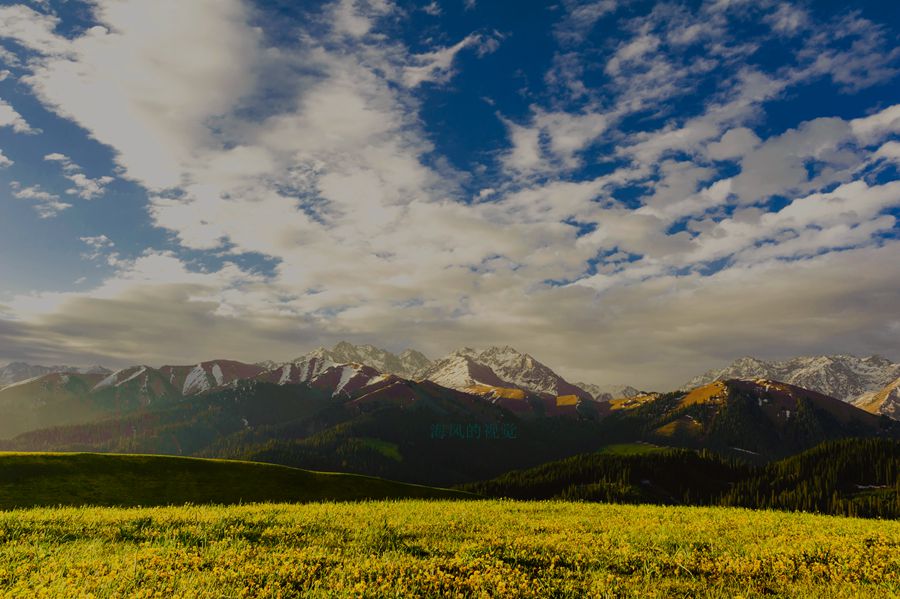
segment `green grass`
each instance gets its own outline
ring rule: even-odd
[[[375,450],[385,457],[401,463],[403,458],[399,447],[397,444],[375,438],[367,437],[359,439],[362,444]]]
[[[296,502],[404,498],[449,498],[467,496],[458,492],[396,482],[367,476],[316,472],[274,465],[248,462],[144,455],[33,453],[0,453],[0,509],[22,507],[72,505],[123,506],[178,505],[188,503],[228,504],[258,502]]]
[[[648,443],[624,443],[622,444],[613,444],[602,447],[596,453],[607,455],[627,456],[640,455],[645,455],[661,453],[671,449],[670,447],[661,446]]]
[[[216,507],[202,506],[143,508],[44,508],[0,513],[0,596],[19,597],[399,597],[768,597],[830,598],[839,597],[890,597],[900,595],[900,523],[727,508],[698,508],[542,502],[412,500]]]

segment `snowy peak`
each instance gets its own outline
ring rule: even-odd
[[[480,385],[495,387],[515,387],[510,383],[502,379],[488,366],[477,361],[470,355],[466,353],[454,352],[445,358],[433,363],[430,367],[420,374],[421,378],[451,389],[464,390]]]
[[[355,345],[345,341],[337,343],[331,350],[321,347],[295,359],[293,363],[307,362],[313,359],[317,359],[335,364],[363,364],[385,373],[395,374],[402,377],[410,378],[415,376],[430,365],[431,361],[419,351],[408,349],[398,355],[394,354],[389,351],[370,345]]]
[[[590,393],[568,382],[548,367],[528,354],[522,353],[509,346],[491,347],[481,352],[476,359],[479,363],[487,366],[501,378],[511,383],[516,387],[535,392],[558,396],[574,395],[586,399],[593,399]]]
[[[520,352],[509,346],[494,346],[481,351],[466,347],[455,351],[420,374],[420,377],[431,381],[443,386],[459,390],[465,390],[479,385],[493,387],[519,389],[536,393],[555,396],[573,395],[580,398],[593,399],[590,393],[568,382],[531,356]]]
[[[866,392],[877,391],[900,376],[900,365],[880,356],[861,358],[850,355],[824,355],[822,356],[799,357],[777,362],[768,362],[750,357],[740,358],[725,368],[708,372],[689,381],[684,388],[694,388],[717,380],[736,379],[773,379],[822,393],[848,402]]]

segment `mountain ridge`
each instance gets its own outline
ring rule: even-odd
[[[689,380],[682,388],[691,389],[719,380],[736,379],[756,379],[761,378],[779,381],[822,393],[848,402],[868,392],[877,391],[900,376],[900,363],[894,363],[882,356],[874,355],[863,358],[847,354],[802,356],[779,361],[766,361],[750,356],[740,357],[724,368],[710,370]]]

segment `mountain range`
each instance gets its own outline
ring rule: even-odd
[[[529,405],[560,398],[558,402],[575,404],[591,400],[606,402],[616,399],[641,397],[642,393],[633,386],[571,383],[531,356],[507,346],[477,350],[465,347],[435,361],[411,348],[398,354],[373,346],[340,342],[330,349],[321,347],[285,363],[269,362],[249,364],[228,360],[214,360],[186,366],[133,366],[114,372],[102,367],[39,366],[16,362],[0,368],[0,391],[13,385],[30,385],[9,393],[0,393],[0,412],[6,395],[45,397],[73,377],[96,393],[106,389],[131,389],[140,403],[147,404],[167,398],[187,397],[232,384],[238,380],[259,380],[280,384],[308,383],[346,395],[380,377],[391,375],[413,381],[429,380],[447,388],[482,396],[511,409],[530,410]],[[691,389],[719,380],[741,379],[746,380],[763,379],[784,382],[850,402],[872,412],[900,418],[900,402],[897,382],[900,377],[900,365],[880,356],[858,357],[847,355],[795,357],[776,363],[749,357],[740,358],[724,368],[711,370],[688,381],[682,388]],[[67,374],[71,376],[43,378],[53,374]]]
[[[691,389],[719,380],[764,378],[788,383],[847,401],[853,401],[868,393],[880,391],[900,376],[900,365],[880,356],[875,355],[862,358],[850,355],[825,355],[821,356],[797,357],[782,361],[770,362],[751,357],[739,358],[725,368],[711,370],[683,384],[682,389]]]
[[[615,443],[648,442],[667,446],[706,449],[741,459],[766,460],[786,456],[832,438],[900,436],[900,425],[883,416],[897,416],[897,384],[876,389],[852,404],[799,385],[749,375],[764,367],[778,375],[794,375],[791,369],[748,360],[705,376],[714,379],[685,392],[643,393],[627,386],[612,390],[570,383],[533,357],[508,346],[477,350],[465,347],[435,362],[410,349],[399,355],[373,347],[340,343],[331,349],[319,348],[287,362],[251,364],[221,359],[190,365],[134,366],[110,372],[104,370],[52,372],[0,388],[0,443],[7,450],[138,452],[256,460],[306,468],[355,472],[429,484],[449,484],[486,478]],[[811,383],[847,381],[821,374],[823,362],[826,374],[845,357],[797,360],[805,373],[820,373]],[[884,359],[854,359],[869,365],[852,371],[869,375],[873,386],[893,365]]]

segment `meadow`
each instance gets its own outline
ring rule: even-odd
[[[92,507],[38,508],[0,512],[0,596],[17,597],[334,597],[761,597],[887,597],[900,595],[900,522],[733,508],[641,506],[557,502],[402,500],[361,502],[136,508]]]

